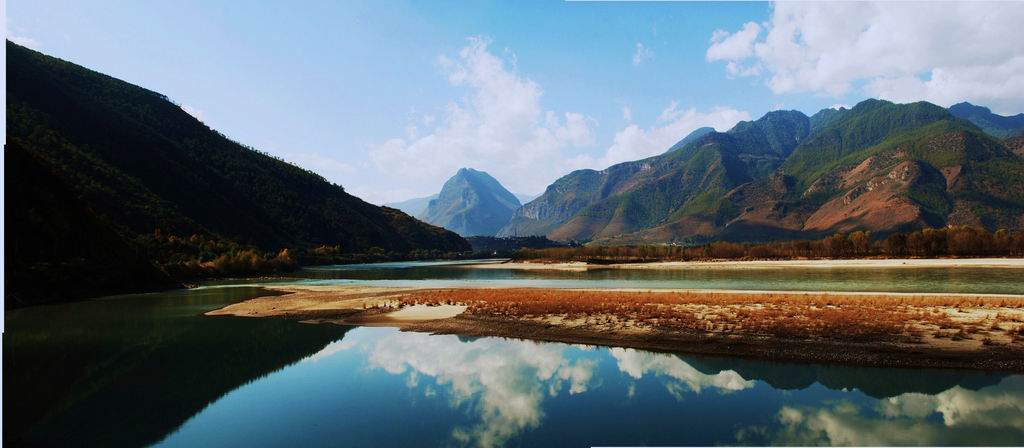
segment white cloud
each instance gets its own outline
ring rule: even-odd
[[[655,125],[647,128],[643,128],[633,123],[616,133],[610,146],[601,157],[581,155],[569,160],[571,168],[594,168],[601,169],[617,163],[641,159],[662,153],[697,128],[708,126],[720,131],[728,130],[740,121],[750,119],[749,113],[725,107],[717,107],[705,112],[701,112],[694,108],[680,110],[677,102],[673,101],[661,113]]]
[[[5,21],[6,29],[6,38],[16,44],[35,50],[39,50],[41,46],[40,42],[33,38],[26,35],[27,30],[25,28],[15,25],[8,17]]]
[[[682,392],[688,391],[699,393],[703,390],[709,388],[725,393],[747,389],[754,386],[754,381],[746,380],[734,371],[730,370],[711,375],[700,372],[676,356],[621,348],[609,348],[609,354],[616,359],[619,370],[634,379],[640,379],[646,374],[668,377],[676,381],[665,384],[671,393],[680,399]]]
[[[202,122],[204,121],[204,114],[202,110],[186,104],[184,104],[179,107],[184,111],[198,120]]]
[[[633,55],[632,60],[633,65],[637,66],[644,62],[644,61],[652,59],[654,56],[654,51],[649,48],[641,43],[636,43],[636,49]]]
[[[40,47],[40,43],[36,40],[30,37],[26,36],[8,35],[6,38],[14,43],[37,51]]]
[[[761,27],[756,22],[747,22],[740,31],[732,33],[722,30],[718,30],[714,31],[710,40],[711,45],[707,51],[706,55],[707,61],[728,60],[735,60],[747,58],[753,55],[753,45],[755,40],[761,31]]]
[[[368,352],[368,365],[395,375],[407,375],[406,384],[414,389],[421,378],[430,380],[439,387],[448,389],[452,407],[465,409],[478,419],[477,423],[454,428],[452,438],[460,444],[484,447],[503,446],[508,440],[525,431],[539,426],[544,416],[541,406],[546,398],[556,396],[566,388],[569,395],[584,393],[591,389],[597,364],[596,359],[573,359],[565,353],[567,345],[486,338],[465,342],[452,335],[432,335],[421,333],[394,332],[382,337],[377,334],[362,333],[346,336],[345,340],[358,338],[357,347]],[[341,348],[328,346],[322,352],[339,352]]]
[[[632,111],[631,107],[625,105],[622,109],[622,113],[623,117],[627,122],[631,122],[632,120]]]
[[[726,70],[730,76],[763,76],[766,84],[775,93],[808,92],[837,96],[860,90],[863,94],[899,101],[928,100],[944,106],[963,100],[984,104],[1004,113],[1016,113],[1024,109],[1024,44],[1024,2],[973,3],[969,2],[920,3],[916,2],[778,2],[773,4],[770,20],[762,26],[750,22],[734,33],[719,30],[713,33],[706,57],[710,61],[727,61]]]
[[[579,113],[558,113],[544,110],[541,105],[542,89],[532,80],[518,74],[507,66],[504,60],[488,50],[489,40],[478,37],[468,39],[468,45],[459,52],[457,58],[440,57],[438,61],[451,85],[469,88],[469,94],[459,102],[450,102],[436,121],[436,126],[421,135],[414,127],[404,138],[393,138],[370,148],[370,158],[379,170],[431,188],[437,188],[460,167],[471,167],[487,171],[513,191],[540,191],[551,181],[564,173],[562,152],[567,149],[593,144],[594,119]]]

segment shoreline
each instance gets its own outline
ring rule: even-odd
[[[548,262],[537,260],[478,263],[459,265],[463,268],[484,269],[551,270],[570,271],[585,271],[591,269],[644,269],[667,270],[702,269],[728,269],[733,270],[756,269],[780,269],[789,268],[812,269],[857,268],[981,268],[1024,269],[1024,258],[935,258],[931,259],[827,259],[805,260],[757,260],[735,261],[660,261],[645,263],[590,264],[585,262]]]
[[[663,290],[560,290],[521,288],[458,288],[434,289],[340,285],[328,286],[267,286],[283,295],[265,296],[239,302],[205,314],[212,316],[281,317],[308,323],[397,327],[404,331],[515,338],[542,341],[636,348],[664,352],[732,356],[781,361],[826,363],[882,367],[959,368],[1024,372],[1024,295],[854,293]]]

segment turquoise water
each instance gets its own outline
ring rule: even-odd
[[[343,284],[352,283],[391,286],[435,287],[474,286],[501,286],[571,288],[720,289],[834,291],[997,293],[1008,294],[1024,294],[1023,269],[962,268],[818,268],[736,269],[689,269],[667,270],[643,269],[592,269],[580,272],[503,269],[472,269],[465,267],[466,262],[405,262],[395,263],[326,266],[304,269],[297,274],[311,284]]]
[[[223,284],[219,287],[136,295],[8,311],[3,342],[3,434],[5,446],[429,446],[506,446],[842,444],[891,445],[1024,445],[1024,376],[998,372],[884,369],[766,362],[724,357],[696,357],[614,348],[399,332],[393,329],[301,324],[290,320],[202,316],[204,312],[269,292],[259,287]],[[304,271],[305,278],[275,280],[279,282],[336,282],[436,284],[443,282],[584,285],[742,285],[763,289],[766,281],[795,290],[809,282],[879,290],[874,286],[924,282],[941,291],[956,287],[983,293],[1006,281],[1016,288],[1004,272],[960,270],[943,275],[910,269],[871,278],[863,272],[774,272],[781,280],[746,271],[710,278],[707,272],[667,273],[647,271],[609,271],[546,274],[504,270],[468,270],[444,262],[319,268]]]

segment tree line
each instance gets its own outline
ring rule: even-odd
[[[136,237],[133,243],[143,251],[146,258],[152,260],[172,278],[178,280],[193,280],[224,277],[239,277],[284,274],[295,270],[304,265],[346,264],[414,260],[463,259],[484,256],[477,252],[454,252],[435,249],[417,249],[409,251],[391,251],[376,246],[360,252],[348,252],[340,245],[322,245],[311,247],[286,247],[276,251],[267,251],[214,235],[194,234],[187,236],[168,234],[156,229],[152,233]]]
[[[1024,233],[1001,230],[994,232],[971,226],[951,226],[944,228],[931,228],[890,234],[882,238],[875,238],[869,231],[839,233],[816,240],[801,240],[757,243],[717,242],[694,246],[664,245],[620,246],[590,246],[559,248],[521,249],[513,255],[513,259],[524,260],[581,261],[592,263],[644,262],[659,261],[746,260],[830,259],[843,258],[896,258],[907,257],[924,258],[947,257],[1024,257]]]

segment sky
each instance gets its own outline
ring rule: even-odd
[[[575,169],[603,169],[613,164],[659,154],[694,129],[707,125],[724,132],[740,120],[756,119],[771,110],[793,109],[812,114],[824,108],[849,106],[869,97],[904,102],[926,100],[944,106],[966,100],[1008,115],[1024,110],[1024,2],[973,3],[947,2],[779,2],[343,1],[304,2],[8,0],[5,24],[9,40],[164,94],[192,115],[235,140],[310,169],[365,200],[378,204],[431,195],[462,166],[488,171],[514,193],[539,194],[553,181]]]

